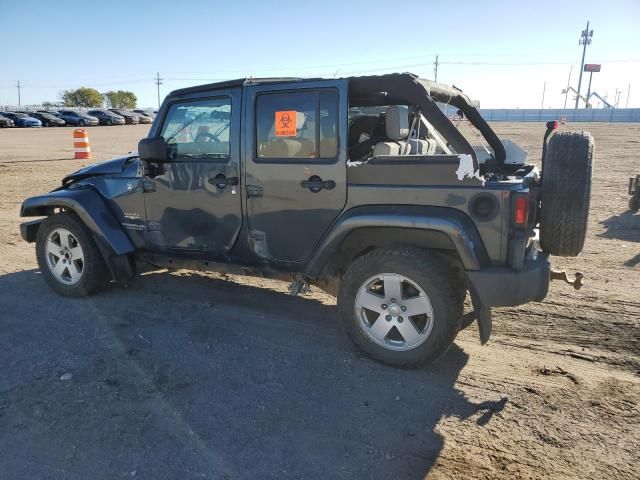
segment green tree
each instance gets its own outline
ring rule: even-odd
[[[137,99],[136,95],[132,92],[128,91],[119,90],[117,91],[109,91],[103,94],[108,107],[113,108],[120,108],[131,109],[137,107]]]
[[[95,89],[86,87],[82,87],[74,90],[65,90],[61,95],[61,99],[64,105],[68,107],[80,107],[95,108],[102,107],[103,103],[102,95]]]

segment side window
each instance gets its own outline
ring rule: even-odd
[[[165,139],[171,150],[172,157],[176,159],[182,159],[198,157],[213,158],[228,158],[230,153],[231,99],[230,97],[212,99],[186,101],[171,105],[165,119],[161,134]]]
[[[336,157],[338,152],[338,91],[333,89],[326,90],[265,94],[258,96],[256,103],[256,154],[259,159],[328,159]]]

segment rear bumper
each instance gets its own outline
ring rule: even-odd
[[[539,251],[531,251],[527,256],[521,270],[516,270],[511,267],[491,267],[481,270],[466,272],[470,289],[483,306],[490,307],[512,306],[519,305],[534,301],[542,301],[547,295],[550,279],[550,262],[547,254]]]

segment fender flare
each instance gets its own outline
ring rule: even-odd
[[[352,208],[343,213],[336,221],[315,250],[305,270],[305,274],[312,279],[322,276],[325,265],[334,253],[339,250],[342,243],[349,234],[360,228],[374,228],[379,227],[399,229],[425,230],[439,232],[447,236],[458,254],[465,270],[480,270],[491,263],[478,232],[470,218],[461,211],[446,207],[426,207],[407,205],[396,205],[392,206],[368,206]]]
[[[48,216],[54,213],[55,208],[63,208],[73,211],[89,229],[92,233],[100,250],[112,273],[114,280],[121,282],[130,278],[135,274],[133,265],[129,260],[129,255],[135,251],[135,247],[99,193],[91,187],[57,190],[47,194],[28,198],[22,203],[20,217],[41,216]]]

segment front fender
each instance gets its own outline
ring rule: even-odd
[[[350,233],[363,228],[387,228],[413,230],[435,231],[446,235],[457,252],[462,264],[466,270],[479,270],[490,264],[489,259],[478,232],[470,218],[461,211],[445,207],[426,207],[406,205],[382,206],[358,207],[348,210],[339,217],[315,251],[305,270],[306,275],[312,278],[316,278],[322,275],[325,266],[334,254],[339,250],[342,243]]]
[[[43,195],[27,198],[22,204],[20,216],[24,217],[35,216],[47,216],[53,214],[56,207],[74,211],[100,242],[109,247],[117,255],[125,255],[133,252],[135,248],[99,193],[90,187],[59,190]]]

